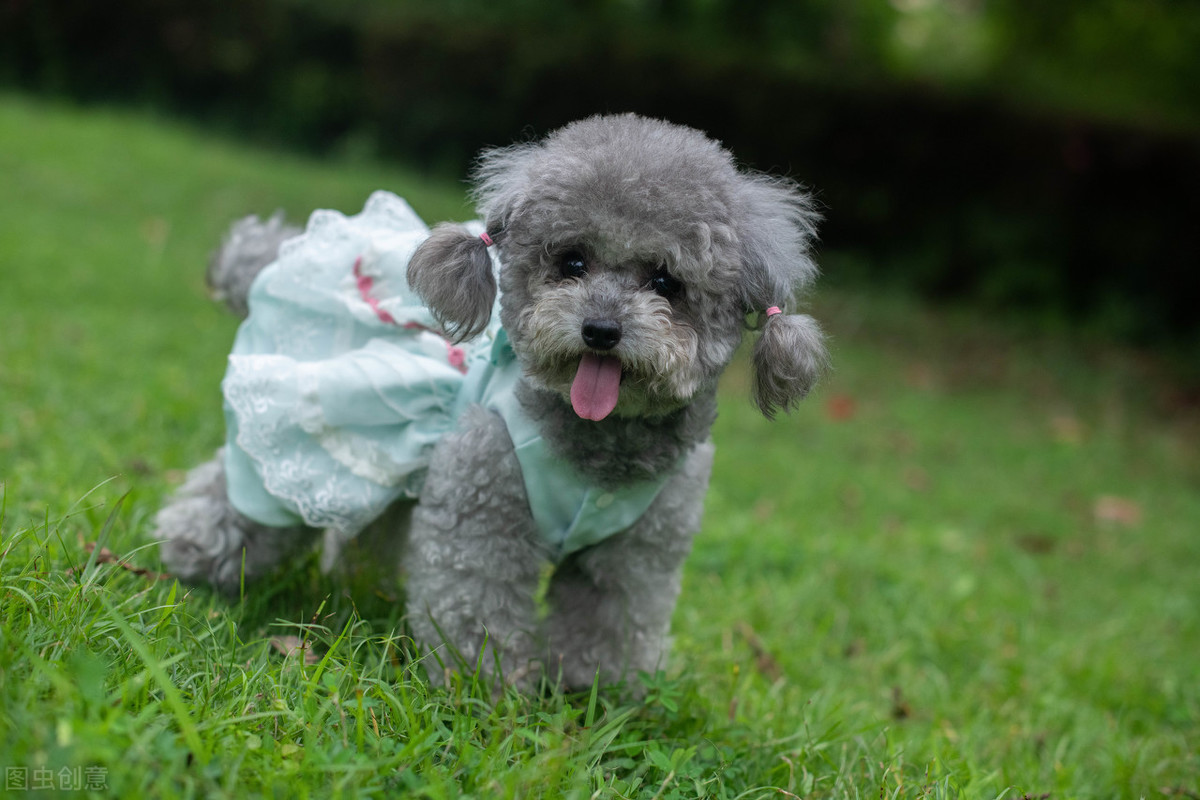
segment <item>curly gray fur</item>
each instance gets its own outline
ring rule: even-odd
[[[823,342],[824,336],[814,319],[806,315],[787,315],[779,314],[767,320],[754,348],[753,359],[755,377],[753,391],[754,401],[765,417],[772,419],[778,410],[790,411],[805,396],[829,365]]]
[[[666,477],[665,487],[633,526],[562,560],[549,580],[546,617],[539,618],[535,596],[549,551],[535,527],[518,461],[502,418],[477,406],[460,418],[457,431],[436,444],[419,502],[379,521],[359,543],[384,550],[403,543],[408,595],[408,619],[415,637],[448,667],[499,664],[505,679],[527,686],[540,674],[573,687],[621,679],[663,665],[684,559],[699,528],[712,457],[709,432],[716,415],[715,387],[753,317],[771,306],[790,306],[817,274],[810,252],[818,217],[811,200],[795,182],[739,170],[728,151],[698,131],[632,115],[582,119],[536,142],[484,152],[475,171],[475,199],[499,252],[500,317],[523,371],[517,396],[556,455],[605,492],[649,478]],[[311,539],[311,531],[266,529],[235,513],[225,497],[219,460],[199,468],[157,518],[165,561],[176,574],[229,588],[244,563],[247,577],[255,577]],[[410,260],[408,280],[454,339],[470,338],[487,324],[498,286],[487,246],[461,226],[439,225]],[[824,368],[826,357],[820,327],[806,315],[776,315],[762,324],[753,355],[755,402],[768,418],[803,399]],[[215,290],[236,310],[244,310],[246,287],[292,231],[276,216],[264,224],[250,218],[235,225],[209,274]],[[594,422],[572,410],[575,375],[598,358],[618,360],[621,374],[615,404]],[[599,323],[615,335],[600,345],[586,330]]]
[[[253,214],[234,223],[226,234],[221,246],[211,258],[206,277],[213,299],[224,303],[237,316],[243,318],[248,315],[247,298],[251,284],[259,272],[274,260],[282,243],[300,233],[300,229],[285,223],[283,211],[276,211],[265,223]]]
[[[162,540],[161,557],[171,572],[185,581],[208,582],[225,594],[236,595],[243,582],[251,582],[272,570],[280,561],[312,544],[317,536],[315,531],[302,528],[275,528],[259,524],[243,516],[230,505],[226,496],[223,451],[219,451],[213,459],[193,469],[171,500],[155,517],[156,537]]]
[[[478,335],[488,323],[497,290],[491,259],[483,241],[460,225],[443,223],[434,227],[429,237],[414,254],[408,266],[407,278],[411,287],[420,294],[451,341],[460,342]]]

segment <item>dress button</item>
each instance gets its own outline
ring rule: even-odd
[[[615,499],[614,495],[611,493],[605,493],[596,498],[595,504],[598,509],[605,509],[612,505]]]

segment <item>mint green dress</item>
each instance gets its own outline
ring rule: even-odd
[[[460,348],[440,336],[431,314],[407,284],[406,268],[413,251],[428,236],[428,228],[404,201],[388,192],[375,192],[360,214],[348,217],[333,211],[315,211],[304,233],[283,244],[277,259],[256,277],[249,296],[250,314],[238,331],[223,384],[227,430],[225,457],[228,496],[234,507],[251,519],[271,527],[303,525],[330,530],[337,538],[351,538],[397,500],[419,496],[433,448],[469,405],[480,404],[503,417],[521,464],[532,516],[552,558],[560,558],[627,528],[650,506],[665,480],[640,483],[612,492],[590,486],[569,466],[554,458],[512,392],[521,370],[494,308],[490,328]],[[476,233],[483,230],[479,223],[467,223]]]

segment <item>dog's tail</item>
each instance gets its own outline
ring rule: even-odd
[[[207,270],[207,282],[213,299],[223,302],[236,315],[243,318],[248,315],[247,296],[254,279],[263,268],[275,260],[280,246],[285,241],[299,234],[302,229],[286,224],[282,210],[277,212],[264,222],[252,215],[235,222],[225,236],[219,249],[214,253]]]

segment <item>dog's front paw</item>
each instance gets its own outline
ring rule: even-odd
[[[544,664],[533,656],[532,637],[524,634],[509,638],[504,647],[498,647],[487,637],[468,636],[457,645],[441,639],[446,636],[446,631],[439,626],[440,635],[427,631],[425,626],[417,625],[414,634],[419,641],[430,642],[422,661],[431,685],[442,687],[454,685],[456,680],[478,683],[487,687],[491,697],[498,697],[508,688],[514,688],[524,694],[531,693],[540,683],[545,672]],[[483,644],[471,644],[482,639]]]

